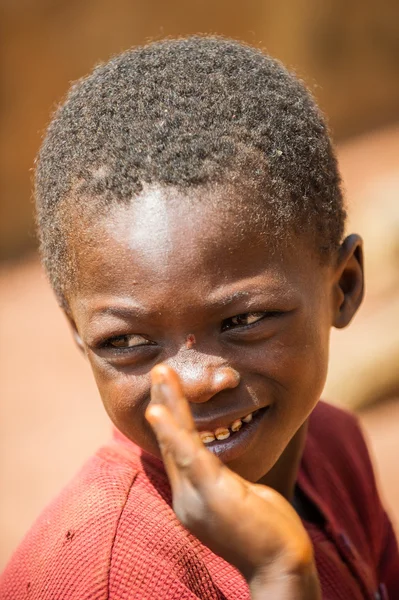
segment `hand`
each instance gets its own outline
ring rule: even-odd
[[[288,501],[274,490],[263,485],[251,484],[230,470],[203,445],[197,432],[188,403],[183,394],[179,378],[173,370],[164,365],[157,365],[152,371],[153,384],[150,403],[146,412],[146,417],[156,434],[173,493],[173,508],[180,521],[199,539],[213,551],[239,569],[249,584],[253,598],[271,597],[277,600],[285,598],[292,600],[315,600],[320,598],[319,584],[314,563],[312,545],[299,517]]]

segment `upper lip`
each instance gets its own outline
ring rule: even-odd
[[[214,431],[218,428],[228,428],[235,420],[242,419],[249,414],[266,407],[264,406],[260,406],[256,407],[252,406],[247,409],[246,411],[240,410],[240,412],[234,412],[216,417],[212,419],[204,419],[198,418],[194,416],[195,425],[198,431]]]

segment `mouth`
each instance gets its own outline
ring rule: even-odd
[[[228,462],[238,457],[242,452],[246,450],[255,437],[261,423],[266,416],[270,409],[270,405],[254,411],[239,419],[234,420],[228,427],[219,427],[214,430],[210,430],[198,431],[200,437],[205,446],[220,458],[224,462]]]
[[[222,441],[241,430],[242,427],[252,422],[252,421],[259,413],[262,409],[258,409],[250,413],[240,419],[236,419],[227,427],[219,427],[214,430],[210,430],[198,431],[200,437],[202,442],[206,445],[210,444],[216,440]]]

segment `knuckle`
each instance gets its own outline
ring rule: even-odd
[[[192,490],[188,491],[183,491],[173,497],[173,509],[180,522],[186,527],[191,530],[195,529],[200,525],[207,521],[206,517],[207,509],[205,504],[202,498]]]

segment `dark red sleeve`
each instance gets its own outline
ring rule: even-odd
[[[391,600],[399,599],[399,553],[397,540],[390,520],[383,506],[379,493],[372,463],[363,432],[356,419],[354,418],[353,442],[356,446],[357,451],[361,461],[367,492],[364,496],[367,500],[367,517],[365,512],[364,516],[368,521],[368,525],[378,567],[378,574],[381,590],[380,595],[382,600],[387,597]]]
[[[379,570],[379,576],[380,580],[385,585],[389,599],[399,599],[399,554],[397,541],[390,521],[384,510],[383,525],[383,529],[382,546],[380,555]]]
[[[15,552],[0,578],[0,600],[109,600],[109,569],[113,542],[121,513],[130,489],[134,481],[135,473],[132,469],[116,462],[111,457],[106,460],[98,455],[89,460],[75,477],[41,514]]]
[[[372,571],[371,575],[376,587],[375,598],[399,600],[399,552],[394,530],[381,500],[365,436],[355,415],[339,408],[320,402],[311,417],[308,435],[308,442],[305,452],[306,461],[303,470],[307,482],[317,491],[332,515],[337,533],[344,532],[360,553],[364,566]]]

